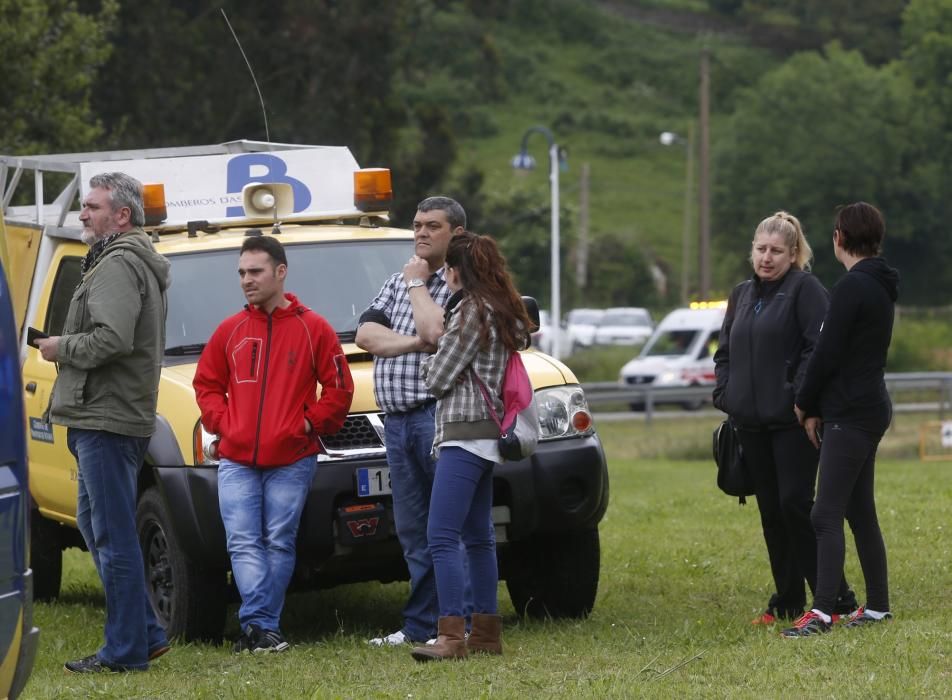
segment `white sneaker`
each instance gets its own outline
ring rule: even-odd
[[[368,644],[379,647],[384,646],[398,646],[410,642],[401,630],[398,631],[383,637],[373,638],[368,640]]]
[[[397,646],[411,642],[401,630],[383,637],[369,639],[367,643],[373,646]],[[424,643],[428,646],[432,646],[436,644],[437,638],[433,638]]]

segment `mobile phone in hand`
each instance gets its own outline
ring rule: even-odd
[[[33,327],[28,327],[27,332],[27,344],[38,349],[38,346],[36,342],[39,339],[44,339],[49,337],[49,335]]]

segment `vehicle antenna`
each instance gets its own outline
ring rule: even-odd
[[[247,67],[257,93],[262,112],[266,139],[268,143],[269,153],[272,153],[272,148],[267,113],[264,99],[257,80],[252,66],[234,29],[228,18],[223,6],[220,10],[224,20],[236,43]],[[277,218],[277,203],[273,208],[273,233],[278,233],[279,229],[279,224]],[[274,184],[273,178],[271,184]]]

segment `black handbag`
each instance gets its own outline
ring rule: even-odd
[[[728,495],[738,497],[740,505],[746,504],[746,496],[754,495],[754,486],[753,479],[744,460],[742,447],[736,433],[736,429],[729,419],[722,422],[713,432],[713,457],[718,469],[717,478],[717,486]]]

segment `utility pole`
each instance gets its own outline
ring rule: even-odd
[[[699,299],[704,300],[708,299],[710,288],[710,237],[711,233],[710,214],[710,145],[709,141],[710,77],[710,51],[705,47],[700,54],[699,122],[699,216]]]
[[[579,210],[579,224],[575,274],[578,289],[583,291],[586,287],[589,246],[589,203],[590,181],[590,167],[588,163],[583,163],[581,170],[580,183]]]
[[[688,136],[684,145],[686,150],[685,185],[682,237],[681,283],[680,288],[682,306],[687,306],[689,301],[690,259],[689,253],[690,247],[690,232],[692,220],[693,184],[693,167],[695,142],[694,137],[694,125],[693,121],[688,124]]]

